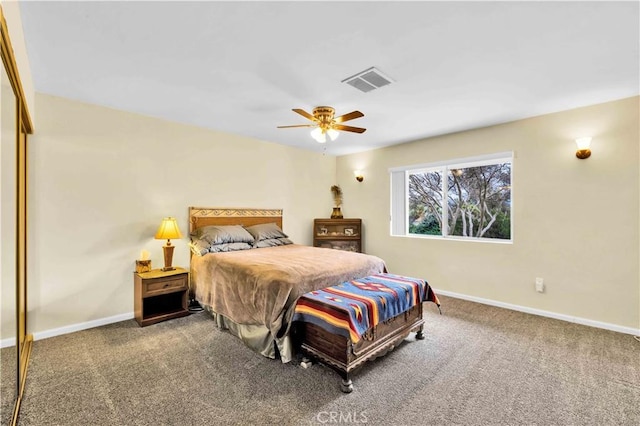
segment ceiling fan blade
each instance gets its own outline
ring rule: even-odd
[[[353,111],[351,112],[335,118],[334,121],[337,123],[339,123],[351,120],[362,117],[365,115],[359,111]]]
[[[337,124],[333,126],[334,129],[358,133],[363,133],[367,130],[365,128],[355,127]]]
[[[306,124],[302,125],[293,125],[281,126],[277,126],[277,128],[291,128],[308,127],[314,127],[317,125],[313,124]]]
[[[293,111],[312,121],[316,121],[315,117],[311,114],[301,109],[292,109],[292,111]]]

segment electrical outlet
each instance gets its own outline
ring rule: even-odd
[[[542,293],[544,292],[545,287],[543,278],[539,277],[536,277],[535,282],[535,288],[537,292]]]

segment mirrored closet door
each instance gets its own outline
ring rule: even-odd
[[[1,367],[1,383],[0,389],[2,401],[2,418],[0,424],[7,424],[7,416],[12,414],[17,393],[17,361],[16,344],[17,330],[16,259],[17,220],[16,179],[16,128],[17,123],[16,108],[16,100],[6,71],[3,66],[1,71],[0,102],[0,191],[1,198],[0,209],[0,256],[1,304],[0,331],[2,340]]]
[[[2,344],[0,363],[0,385],[1,415],[0,424],[16,424],[24,388],[32,341],[32,336],[28,333],[27,312],[27,252],[26,248],[27,232],[26,214],[27,210],[27,133],[31,133],[31,124],[3,12],[0,6],[1,52],[3,66],[0,70],[0,277],[0,340]]]

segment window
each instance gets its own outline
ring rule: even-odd
[[[512,153],[501,153],[492,155],[430,164],[402,167],[390,169],[391,179],[391,234],[398,236],[434,236],[451,238],[511,241],[512,228],[511,205]]]

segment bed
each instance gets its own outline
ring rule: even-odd
[[[215,319],[219,327],[227,329],[242,340],[248,347],[269,358],[279,358],[284,362],[290,362],[295,356],[294,343],[290,333],[296,302],[304,293],[329,287],[347,281],[386,271],[384,261],[376,256],[300,245],[291,242],[275,245],[276,242],[288,240],[285,233],[285,237],[267,238],[249,243],[252,248],[235,249],[245,241],[238,242],[223,238],[221,244],[212,244],[218,252],[210,252],[192,242],[191,273],[191,291],[195,298]],[[247,229],[274,226],[282,230],[282,209],[237,209],[189,207],[190,233],[193,241],[212,229],[238,227]],[[263,236],[254,233],[255,240]],[[231,251],[229,244],[234,245]]]

